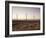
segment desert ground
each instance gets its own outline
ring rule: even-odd
[[[40,30],[40,20],[12,20],[12,31],[23,31],[34,30]]]

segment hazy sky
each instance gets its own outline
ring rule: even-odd
[[[12,7],[13,12],[12,10],[13,13],[12,14],[13,17],[11,18],[21,20],[19,19],[23,20],[26,19],[26,13],[27,15],[27,19],[32,20],[36,19],[40,19],[40,8],[28,7]]]

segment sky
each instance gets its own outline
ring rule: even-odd
[[[30,7],[17,7],[13,6],[12,9],[13,10],[12,13],[12,19],[15,20],[25,20],[26,18],[27,15],[27,20],[34,20],[38,19],[36,20],[40,19],[40,8]]]

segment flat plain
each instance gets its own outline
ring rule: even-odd
[[[12,31],[25,31],[36,30],[40,30],[40,20],[12,20]]]

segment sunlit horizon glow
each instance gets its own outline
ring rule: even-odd
[[[13,13],[12,18],[14,20],[27,20],[25,19],[30,20],[39,20],[40,18],[40,8],[36,8],[28,7],[13,7],[13,11],[12,15]]]

